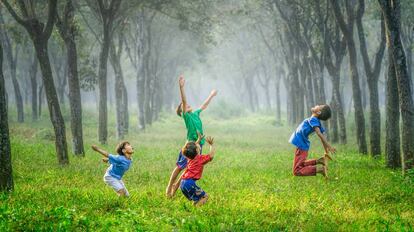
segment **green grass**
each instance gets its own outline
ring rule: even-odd
[[[402,177],[399,170],[394,171],[384,168],[383,160],[375,160],[357,154],[355,145],[337,146],[338,152],[330,166],[330,179],[326,182],[321,176],[311,177],[293,177],[291,173],[294,148],[287,142],[293,128],[273,126],[272,117],[252,115],[237,119],[217,120],[210,116],[204,118],[205,133],[214,136],[217,146],[216,158],[204,168],[203,178],[197,183],[211,196],[207,204],[200,208],[195,208],[178,190],[176,198],[170,200],[165,197],[164,192],[180,148],[185,142],[185,127],[179,117],[166,117],[148,128],[146,132],[139,132],[134,129],[136,118],[132,120],[128,139],[135,148],[133,165],[123,178],[131,195],[130,199],[121,199],[101,180],[107,166],[100,161],[100,156],[89,148],[91,144],[97,143],[96,115],[85,113],[85,146],[87,150],[85,158],[70,157],[70,165],[63,167],[58,166],[50,123],[45,119],[34,124],[11,124],[12,150],[15,191],[8,195],[0,195],[0,231],[32,230],[61,231],[71,230],[80,231],[92,230],[119,231],[299,231],[412,231],[414,224],[414,183]],[[117,141],[115,137],[114,120],[110,119],[110,137],[105,149],[113,152]],[[310,158],[323,154],[320,142],[313,135]]]

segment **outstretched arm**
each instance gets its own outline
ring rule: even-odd
[[[183,76],[181,74],[179,77],[179,81],[180,95],[182,103],[182,112],[185,113],[187,108],[187,102],[184,90],[185,80]]]
[[[104,150],[99,148],[95,145],[92,145],[92,149],[97,152],[106,157],[107,159],[109,155],[109,154],[108,152]]]
[[[321,132],[319,127],[315,127],[315,131],[318,136],[320,139],[324,147],[326,155],[327,154],[329,154],[329,152],[334,153],[336,152],[336,149],[329,144],[325,137]]]
[[[206,139],[207,142],[210,146],[210,150],[208,154],[210,155],[211,159],[213,159],[215,154],[214,138],[213,138],[209,136]]]
[[[217,94],[217,90],[214,89],[214,91],[213,89],[208,97],[200,107],[203,110],[205,110],[208,106],[212,98],[216,96]]]

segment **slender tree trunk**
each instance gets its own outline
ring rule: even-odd
[[[276,120],[277,124],[282,125],[281,113],[281,109],[280,92],[280,78],[282,77],[278,77],[275,82],[276,98]]]
[[[20,47],[15,44],[14,48],[14,52],[13,50],[13,46],[7,33],[4,29],[5,28],[0,28],[0,42],[3,44],[9,66],[10,74],[14,91],[15,100],[16,104],[17,112],[17,121],[20,123],[24,122],[24,107],[22,94],[21,92],[19,83],[17,79],[17,73],[16,71],[19,52]],[[4,25],[4,21],[2,16],[0,12],[0,23]]]
[[[32,62],[30,69],[30,76],[31,86],[31,90],[32,96],[31,94],[32,105],[31,103],[32,111],[32,121],[36,121],[38,118],[38,100],[37,87],[38,89],[37,81],[38,61],[34,52]]]
[[[56,151],[59,164],[64,165],[69,163],[66,139],[65,127],[65,123],[63,118],[61,112],[57,95],[53,79],[52,72],[48,55],[47,41],[42,41],[42,38],[34,38],[33,40],[34,46],[36,50],[36,54],[39,62],[42,73],[42,77],[45,90],[48,101],[47,100],[49,110],[50,118],[54,129],[55,135],[55,139]]]
[[[400,116],[399,101],[397,81],[396,73],[394,64],[391,54],[389,54],[389,58],[388,73],[386,83],[386,123],[385,154],[386,166],[390,168],[398,168],[402,166],[401,160],[400,145]]]
[[[400,107],[402,122],[402,135],[401,139],[403,155],[402,158],[403,170],[405,171],[414,167],[414,144],[412,140],[414,137],[414,107],[407,66],[405,53],[402,44],[400,27],[401,29],[400,16],[400,1],[396,0],[392,1],[378,0],[381,6],[385,21],[387,38],[388,49],[392,56],[391,62],[394,62],[397,80]]]
[[[42,110],[43,90],[43,84],[41,84],[39,88],[38,95],[38,118],[41,118]]]
[[[120,54],[117,54],[116,50],[115,45],[112,45],[111,50],[111,55],[110,59],[115,75],[115,83],[114,88],[115,86],[116,104],[117,128],[117,135],[119,139],[123,139],[128,130],[128,117],[127,119],[128,113],[128,109],[127,104],[128,104],[126,87],[125,86],[123,75],[122,68],[120,61]],[[118,49],[122,49],[121,45]]]
[[[3,72],[3,48],[0,42],[0,192],[7,192],[12,191],[14,187],[12,171],[11,150],[9,135],[8,120],[8,115],[6,99],[6,90],[4,77]]]
[[[354,13],[350,5],[351,3],[347,1],[345,2],[348,16],[348,25],[345,23],[344,18],[340,9],[338,2],[334,0],[330,0],[333,7],[335,17],[344,35],[346,41],[348,52],[349,61],[351,74],[352,88],[353,93],[352,95],[354,103],[354,114],[356,127],[356,131],[358,147],[359,152],[363,154],[367,154],[367,147],[365,135],[365,121],[361,97],[361,91],[359,83],[359,76],[357,62],[357,55],[353,35]]]
[[[108,133],[107,128],[107,74],[107,64],[109,53],[110,40],[109,35],[109,30],[104,28],[104,36],[99,57],[98,86],[99,84],[99,123],[98,132],[99,142],[102,144],[106,144],[107,140]]]
[[[337,143],[338,141],[338,113],[337,115],[338,109],[337,111],[338,106],[335,96],[335,90],[333,87],[332,92],[333,90],[331,102],[330,104],[333,110],[332,112],[332,116],[329,122],[330,127],[331,131],[330,136],[331,134],[330,141],[333,143]]]
[[[78,72],[77,61],[77,49],[75,41],[71,39],[66,42],[68,69],[68,74],[69,96],[69,100],[71,115],[71,131],[72,135],[73,151],[75,155],[79,155],[84,156],[85,153],[84,148],[83,139],[82,116],[82,103],[80,89]]]

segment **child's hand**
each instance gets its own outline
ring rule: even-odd
[[[196,142],[198,145],[201,141],[205,136],[206,135],[202,135],[198,130],[197,132],[198,138]]]
[[[206,142],[211,145],[213,145],[214,141],[214,138],[210,136],[209,135],[206,139]]]
[[[99,148],[95,145],[92,145],[91,147],[94,151],[98,151]]]
[[[180,74],[179,79],[179,85],[180,87],[184,87],[185,83],[185,80],[182,74],[181,76]]]
[[[214,89],[214,90],[211,91],[210,95],[212,96],[216,96],[218,91]]]
[[[329,148],[327,148],[329,152],[334,153],[336,152],[336,149],[334,147],[330,146],[327,147]]]
[[[102,161],[106,163],[108,163],[109,159],[107,158],[102,158]]]

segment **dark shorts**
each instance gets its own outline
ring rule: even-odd
[[[182,178],[180,188],[185,197],[191,201],[197,202],[203,197],[206,195],[205,191],[203,190],[196,184],[196,180],[190,179],[183,179]]]
[[[187,159],[182,153],[182,151],[181,148],[179,154],[176,164],[180,169],[185,169],[187,166]],[[203,145],[200,145],[201,149],[200,150],[201,155],[202,153],[202,149]]]

